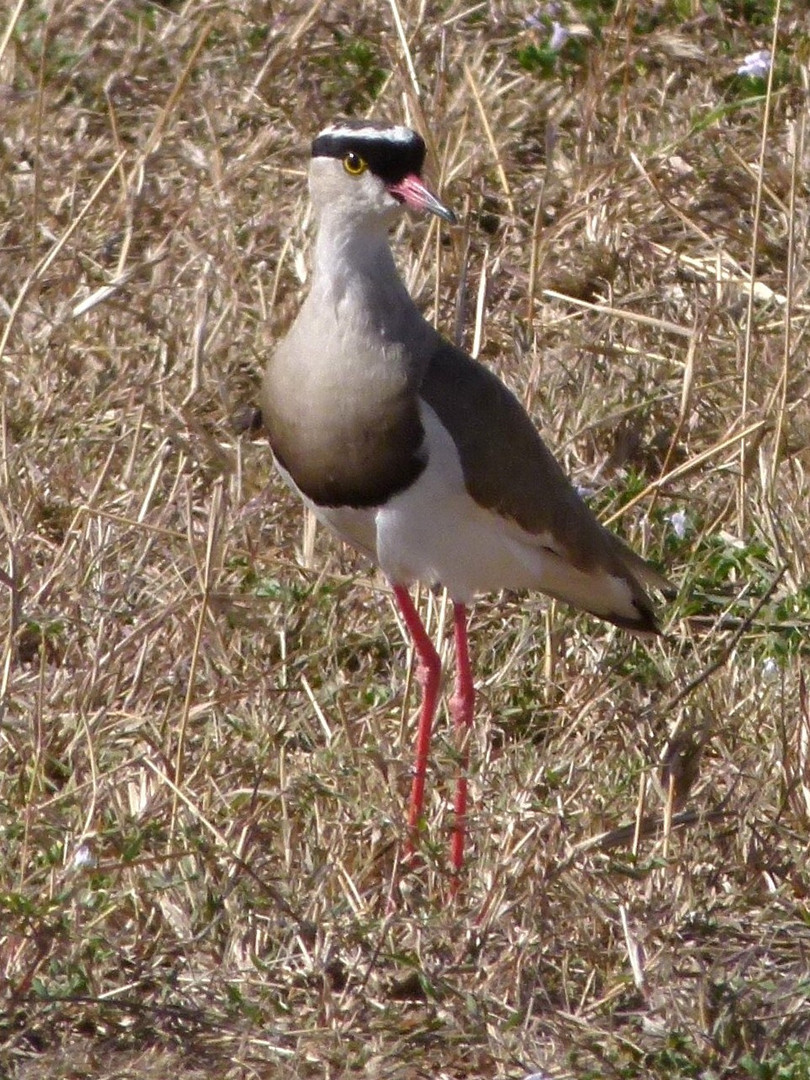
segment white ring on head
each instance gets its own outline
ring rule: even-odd
[[[366,139],[407,144],[420,138],[416,132],[409,128],[401,125],[383,126],[351,127],[338,124],[329,126],[322,131],[318,137],[327,136]]]

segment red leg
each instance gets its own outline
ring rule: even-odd
[[[454,829],[451,842],[452,892],[455,896],[459,882],[459,873],[463,865],[463,853],[467,820],[467,773],[469,761],[469,740],[474,711],[474,690],[469,655],[467,629],[467,613],[464,605],[456,603],[454,607],[454,623],[456,662],[455,692],[450,702],[450,709],[454,722],[457,741],[461,754],[460,772],[457,782],[454,807],[455,814]]]
[[[394,586],[394,593],[407,628],[413,641],[419,661],[418,676],[423,692],[417,734],[414,770],[408,816],[408,837],[405,848],[405,855],[409,857],[413,853],[417,830],[423,813],[425,781],[432,730],[440,683],[441,664],[439,655],[429,637],[407,590],[401,586]]]

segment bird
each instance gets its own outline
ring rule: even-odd
[[[397,271],[389,235],[406,209],[432,214],[452,226],[458,219],[422,179],[427,145],[419,133],[401,124],[351,119],[333,121],[312,140],[308,176],[310,199],[317,223],[310,288],[290,329],[271,354],[263,376],[259,416],[280,474],[323,524],[378,565],[389,582],[416,654],[421,696],[404,849],[404,860],[413,859],[422,821],[432,731],[440,694],[441,661],[409,591],[414,584],[445,588],[452,602],[455,655],[455,688],[448,705],[460,745],[450,852],[450,873],[455,891],[463,868],[468,816],[469,737],[474,715],[475,692],[468,637],[468,609],[477,595],[505,590],[536,590],[632,632],[651,635],[659,630],[648,589],[671,594],[668,580],[598,521],[551,454],[522,404],[495,373],[448,340],[423,317]]]

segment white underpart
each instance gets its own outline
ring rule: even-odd
[[[392,583],[406,585],[419,582],[444,585],[455,602],[467,603],[477,594],[505,589],[537,589],[591,612],[638,618],[627,582],[598,568],[587,574],[570,564],[555,538],[544,534],[531,534],[512,521],[479,506],[466,490],[460,459],[453,439],[432,408],[423,402],[419,405],[429,463],[415,483],[381,507],[367,509],[320,507],[305,499],[318,518],[340,537],[374,559]]]

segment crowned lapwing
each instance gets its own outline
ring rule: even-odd
[[[505,589],[535,589],[631,631],[656,633],[656,620],[645,586],[668,591],[668,581],[597,521],[548,450],[521,404],[497,376],[443,337],[423,318],[397,272],[388,235],[405,207],[428,211],[453,224],[456,216],[429,190],[422,178],[426,143],[409,127],[344,120],[326,127],[313,141],[308,183],[318,226],[310,290],[290,331],[271,357],[263,382],[261,414],[279,470],[319,519],[337,535],[373,559],[388,578],[417,653],[423,691],[409,810],[406,852],[411,854],[422,813],[430,740],[440,687],[440,660],[407,589],[416,582],[445,586],[453,602],[456,666],[455,691],[448,705],[464,748],[456,793],[451,859],[454,882],[462,865],[467,809],[467,739],[473,716],[474,692],[467,637],[467,606],[476,594]]]

